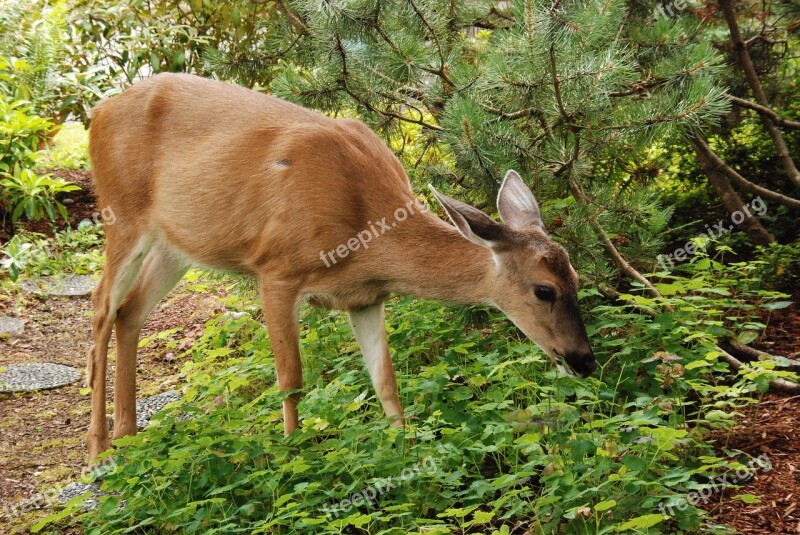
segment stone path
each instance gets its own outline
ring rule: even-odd
[[[91,294],[96,285],[96,281],[92,275],[66,275],[59,277],[47,277],[39,279],[31,279],[20,281],[19,286],[28,292],[42,295],[75,297],[80,296],[85,296]]]
[[[4,365],[0,364],[0,392],[22,392],[51,389],[74,383],[80,380],[82,374],[78,369],[60,364],[48,363],[10,364]]]
[[[144,398],[137,400],[136,405],[137,430],[142,430],[148,425],[150,420],[153,415],[161,410],[168,404],[181,398],[181,394],[177,391],[167,391],[157,395]]]
[[[22,335],[24,331],[24,324],[21,319],[5,316],[0,316],[0,337],[7,336],[14,337],[18,337]]]
[[[176,391],[167,391],[160,394],[140,399],[136,401],[137,419],[137,426],[138,430],[144,429],[149,423],[152,416],[161,410],[168,404],[181,398],[180,392]],[[57,497],[57,501],[62,504],[66,503],[71,500],[88,492],[91,492],[91,497],[86,499],[84,503],[86,509],[93,509],[99,505],[98,499],[101,494],[98,482],[87,483],[81,482],[73,482],[63,488]]]

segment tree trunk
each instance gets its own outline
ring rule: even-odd
[[[747,46],[742,37],[738,24],[732,0],[719,0],[719,4],[722,10],[729,28],[737,59],[748,83],[758,104],[765,108],[769,108],[770,104],[767,98],[748,51]],[[767,115],[759,114],[761,120],[773,141],[784,169],[792,182],[796,187],[800,187],[800,174],[792,158],[787,145],[780,131]]]
[[[717,193],[730,214],[737,212],[744,214],[749,214],[745,208],[741,198],[731,185],[727,177],[713,162],[697,140],[693,139],[691,141],[701,167],[703,171],[707,176],[711,185]],[[774,241],[772,237],[755,215],[751,214],[737,226],[746,233],[751,242],[760,245],[766,245]]]

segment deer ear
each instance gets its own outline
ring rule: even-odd
[[[521,229],[527,227],[536,227],[545,232],[538,204],[533,194],[517,172],[513,170],[509,170],[506,175],[499,191],[497,202],[497,207],[503,222],[513,229]]]
[[[433,186],[428,186],[436,198],[442,205],[453,223],[465,239],[487,248],[491,248],[497,242],[502,240],[504,236],[503,227],[481,211],[469,205],[446,196],[437,191]]]

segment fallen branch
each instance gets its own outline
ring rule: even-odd
[[[792,371],[800,370],[800,360],[771,354],[748,346],[732,339],[727,339],[720,342],[720,346],[739,359],[745,361],[771,360],[784,359],[789,363],[786,367]]]
[[[715,348],[732,369],[737,372],[743,368],[744,364],[723,347],[733,348],[735,352],[742,351],[752,355],[767,356],[774,359],[775,357],[766,353],[756,350],[738,342],[727,340],[723,340]],[[783,379],[776,379],[769,382],[770,388],[777,392],[792,394],[800,394],[800,384],[795,382]],[[622,294],[612,288],[599,285],[599,291],[608,297],[621,298]],[[649,307],[637,306],[642,312],[652,317],[658,316],[658,312]],[[752,360],[758,360],[757,356]]]
[[[790,394],[800,394],[800,384],[783,379],[776,379],[769,382],[770,388],[775,391]],[[720,351],[722,357],[730,365],[732,369],[738,372],[740,370],[744,367],[744,364],[722,348],[717,346],[716,350]]]

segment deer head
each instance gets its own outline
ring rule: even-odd
[[[490,290],[490,301],[502,311],[564,371],[586,377],[596,368],[596,361],[580,314],[577,297],[579,285],[578,275],[570,263],[567,251],[547,236],[535,197],[517,173],[512,170],[507,173],[498,194],[497,207],[504,224],[498,223],[476,208],[446,196],[431,188],[437,199],[443,206],[451,220],[464,238],[491,251],[496,266]]]

